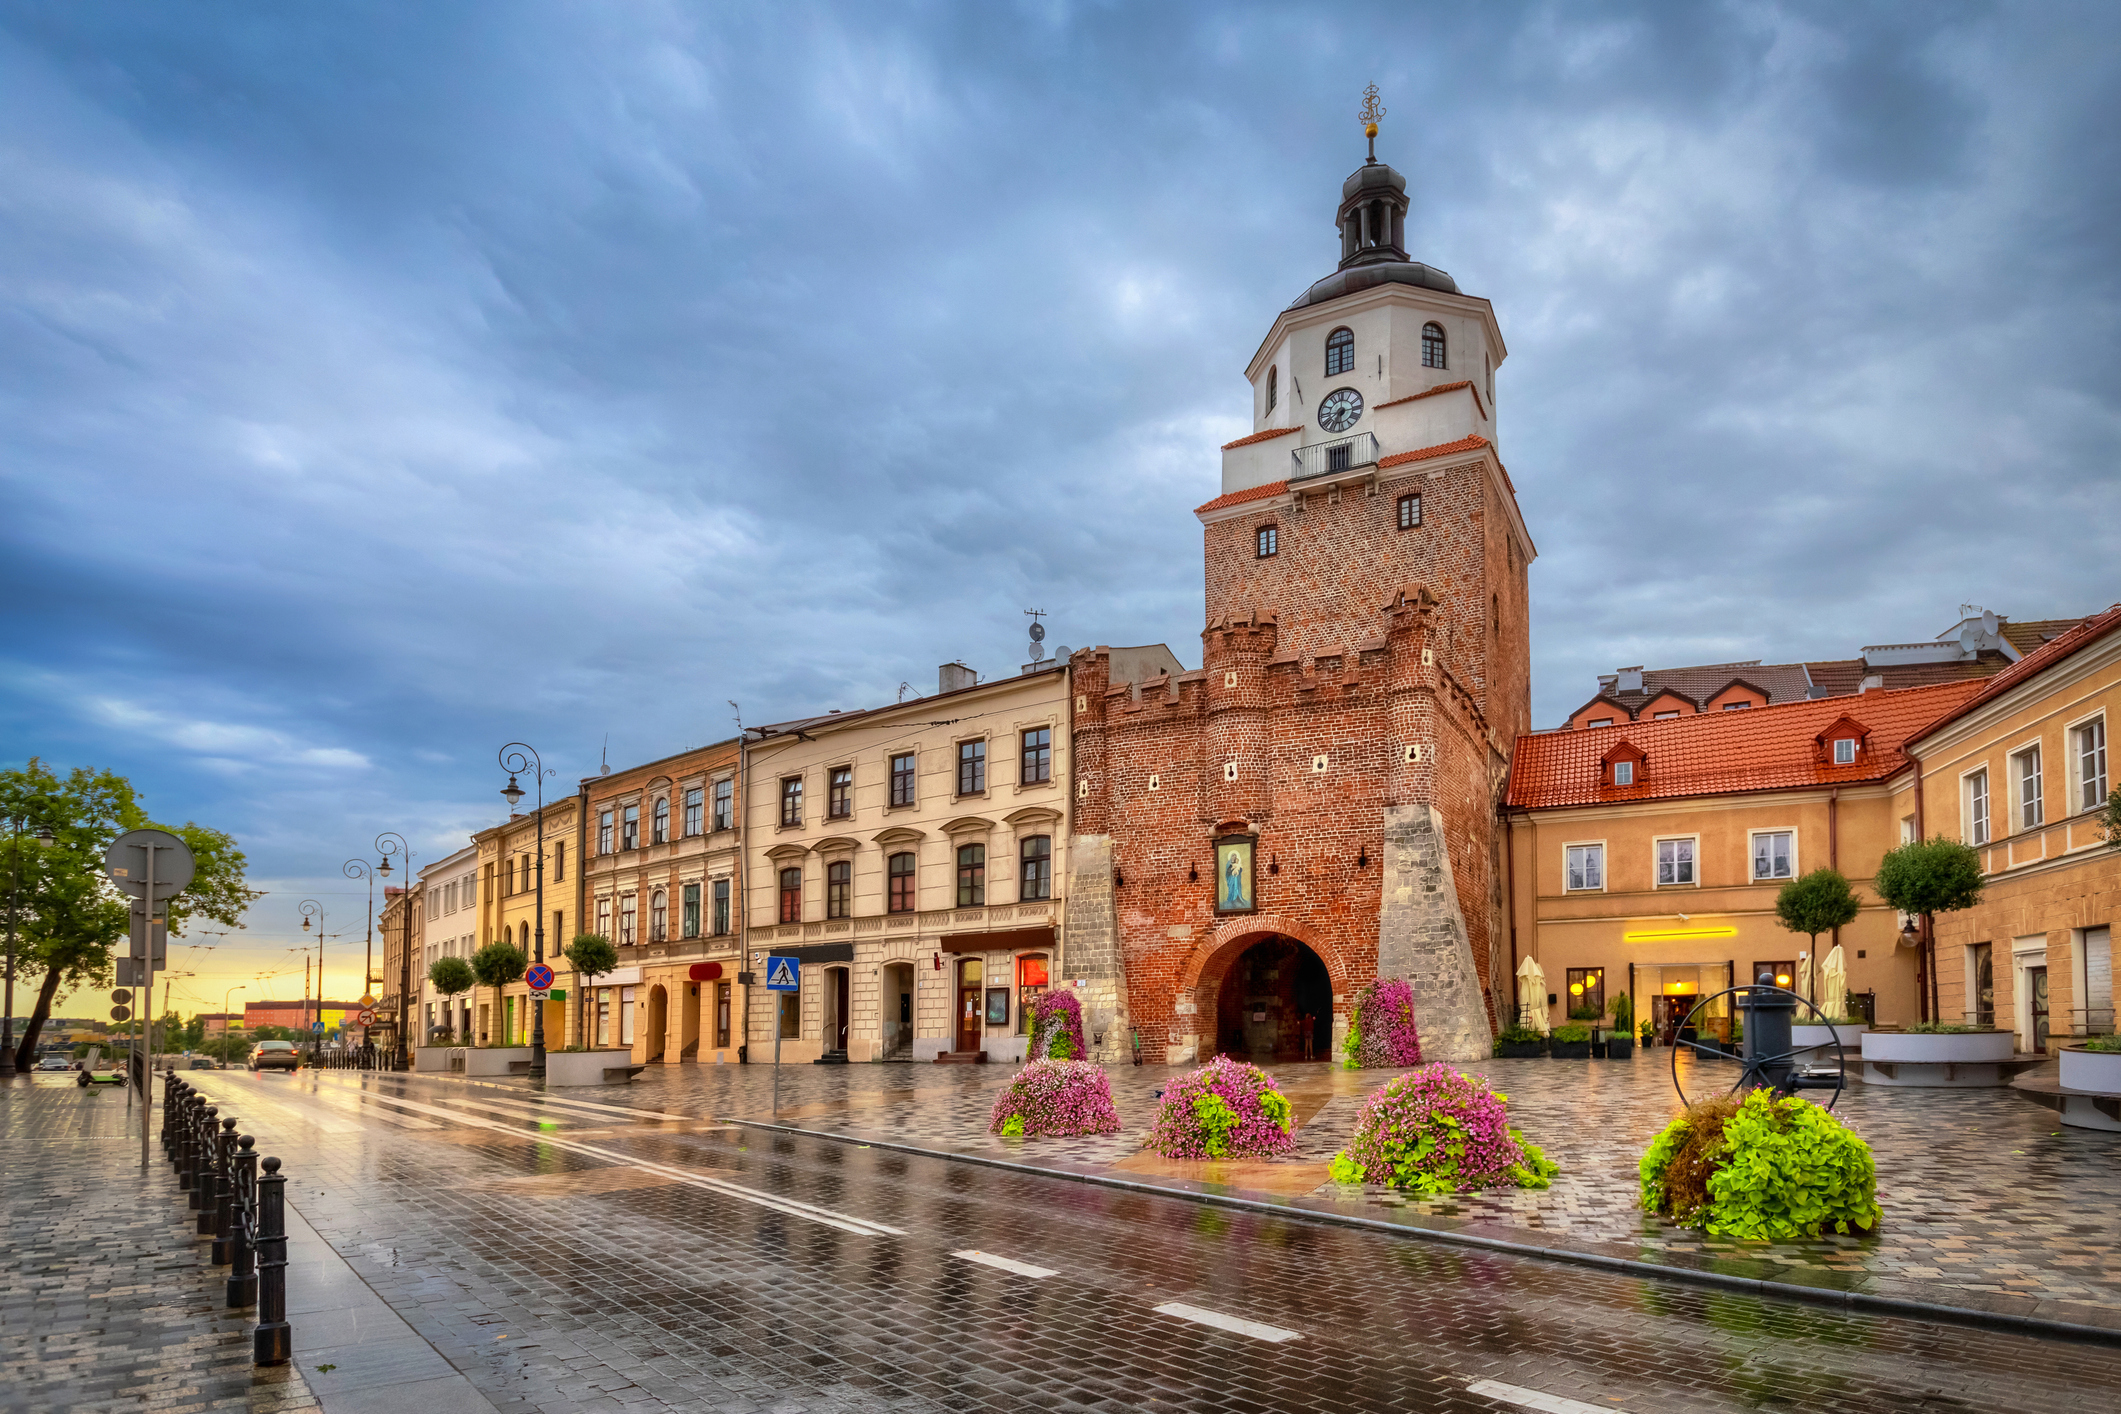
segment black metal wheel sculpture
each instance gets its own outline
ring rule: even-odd
[[[1681,1046],[1717,1060],[1734,1058],[1718,1047],[1675,1037],[1691,1028],[1703,1009],[1722,997],[1733,997],[1747,1016],[1746,1040],[1740,1076],[1727,1093],[1739,1093],[1766,1086],[1785,1096],[1801,1089],[1830,1089],[1834,1092],[1824,1108],[1833,1110],[1845,1088],[1846,1051],[1837,1028],[1812,1002],[1793,990],[1763,983],[1728,988],[1702,1000],[1691,1009],[1675,1032],[1672,1062],[1673,1085],[1684,1106],[1693,1103],[1681,1083],[1677,1063]],[[1755,1051],[1755,1044],[1760,1038],[1755,1019],[1758,1013],[1754,1003],[1783,997],[1803,1006],[1830,1032],[1831,1041],[1811,1046],[1785,1045],[1784,1049],[1763,1054]],[[1794,1006],[1776,1003],[1771,1009],[1794,1011]]]

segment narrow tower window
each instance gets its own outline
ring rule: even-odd
[[[1278,550],[1278,532],[1275,526],[1260,527],[1257,533],[1257,558],[1265,558],[1275,556]]]
[[[1266,413],[1271,416],[1278,404],[1278,367],[1270,367],[1269,375],[1266,386]]]
[[[1445,335],[1440,325],[1432,322],[1424,325],[1422,332],[1423,367],[1442,369],[1447,368]]]
[[[1350,328],[1343,327],[1333,331],[1329,336],[1326,345],[1325,373],[1330,376],[1351,372],[1354,364],[1354,338]]]

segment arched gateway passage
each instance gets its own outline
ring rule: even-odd
[[[1326,963],[1312,949],[1296,939],[1277,934],[1260,938],[1228,961],[1215,995],[1215,1048],[1218,1053],[1259,1063],[1331,1059],[1334,992]]]

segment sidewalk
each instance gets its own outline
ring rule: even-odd
[[[1571,1252],[2121,1331],[2121,1136],[2059,1127],[2050,1113],[2005,1090],[1872,1089],[1852,1081],[1837,1111],[1874,1149],[1885,1221],[1876,1236],[1759,1244],[1710,1238],[1644,1214],[1637,1205],[1639,1155],[1676,1110],[1669,1050],[1651,1050],[1626,1061],[1491,1060],[1467,1067],[1510,1095],[1512,1118],[1564,1168],[1552,1189],[1487,1191],[1423,1200],[1381,1189],[1344,1190],[1328,1183],[1325,1164],[1346,1139],[1363,1096],[1397,1072],[1348,1072],[1319,1062],[1275,1067],[1301,1125],[1295,1158],[1267,1164],[1172,1163],[1141,1150],[1155,1110],[1154,1091],[1183,1070],[1126,1066],[1111,1072],[1122,1133],[1070,1140],[1007,1140],[986,1134],[987,1111],[1014,1068],[894,1064],[783,1067],[780,1122],[808,1132],[1025,1164],[1061,1173],[1244,1197]],[[652,1066],[626,1090],[566,1092],[640,1107],[771,1121],[771,1066]],[[1681,1074],[1691,1091],[1728,1089],[1736,1065],[1681,1057]]]

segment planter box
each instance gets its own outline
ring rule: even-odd
[[[1545,1043],[1540,1041],[1526,1042],[1516,1042],[1502,1041],[1497,1043],[1495,1053],[1496,1058],[1536,1058],[1545,1055]]]
[[[2017,1069],[2024,1068],[2014,1058],[2015,1034],[2005,1031],[1934,1033],[1870,1030],[1863,1037],[1864,1080],[1869,1084],[1951,1088],[2006,1086]]]
[[[1831,1031],[1824,1025],[1806,1024],[1792,1025],[1792,1043],[1794,1048],[1822,1047],[1827,1048],[1808,1056],[1799,1056],[1802,1063],[1824,1064],[1831,1058],[1834,1035],[1838,1033],[1844,1055],[1853,1056],[1861,1051],[1861,1038],[1867,1029],[1865,1023],[1853,1022],[1847,1025],[1837,1025]]]
[[[2065,1045],[2060,1052],[2060,1083],[2065,1089],[2105,1095],[2121,1095],[2121,1052],[2093,1052],[2078,1046]]]
[[[1634,1052],[1634,1040],[1615,1037],[1606,1042],[1606,1058],[1613,1060],[1631,1060]]]
[[[532,1055],[530,1046],[515,1047],[473,1047],[465,1049],[465,1075],[491,1077],[496,1076],[527,1075]]]
[[[546,1058],[546,1083],[550,1086],[586,1086],[627,1083],[643,1067],[634,1063],[629,1049],[612,1049],[582,1052],[548,1052]]]
[[[462,1062],[459,1058],[467,1048],[456,1046],[415,1046],[415,1072],[440,1073],[462,1068]]]
[[[1559,1060],[1586,1060],[1590,1058],[1591,1044],[1588,1040],[1579,1042],[1571,1042],[1551,1041],[1549,1051],[1551,1058]]]

